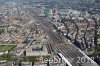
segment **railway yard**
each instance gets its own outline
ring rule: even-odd
[[[18,1],[6,2],[0,6],[0,8],[3,10],[0,10],[0,66],[99,66],[95,60],[94,57],[100,59],[99,57],[100,53],[99,54],[100,46],[100,22],[100,16],[96,14],[97,15],[93,15],[89,14],[86,10],[86,12],[74,10],[66,7],[65,8],[61,8],[57,5],[52,4],[47,4],[43,2],[33,2],[29,1],[29,2],[25,0],[24,4]],[[30,3],[32,4],[27,4]],[[94,53],[97,52],[99,53]]]

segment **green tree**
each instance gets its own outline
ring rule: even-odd
[[[1,34],[2,33],[4,32],[4,29],[0,28],[0,36]]]
[[[12,59],[12,55],[10,54],[4,54],[0,56],[1,59],[6,60],[11,60]]]

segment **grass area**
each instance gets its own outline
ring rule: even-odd
[[[40,56],[24,56],[22,60],[23,61],[29,61],[34,62],[41,61],[42,59],[40,60]],[[48,59],[50,58],[50,55],[46,56],[42,56],[43,59]]]
[[[9,54],[4,54],[0,56],[0,60],[7,60],[11,61],[13,59],[13,55]]]
[[[0,45],[0,50],[5,46],[1,45]]]
[[[99,56],[100,58],[100,51],[97,51],[93,53],[92,56],[95,57]]]
[[[24,56],[22,61],[29,61],[34,62],[39,61],[38,58],[40,57],[36,56]]]
[[[97,34],[97,38],[100,39],[100,34]]]
[[[90,52],[88,51],[93,51],[93,49],[92,48],[88,48],[87,51]]]
[[[30,62],[37,62],[41,61],[43,59],[40,60],[40,56],[20,56],[20,57],[7,53],[9,54],[4,54],[0,56],[0,60],[15,61],[18,61],[16,60],[27,62],[27,61]],[[50,57],[50,55],[46,56],[42,56],[44,61],[44,59],[49,59]]]
[[[10,51],[15,47],[17,46],[15,45],[0,45],[0,51]]]

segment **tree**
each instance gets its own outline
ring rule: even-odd
[[[4,54],[0,56],[2,58],[0,59],[6,60],[10,60],[8,61],[12,60],[12,55],[10,54]]]
[[[93,15],[92,18],[93,19],[95,23],[94,28],[95,28],[94,33],[94,38],[95,50],[97,49],[97,34],[98,30],[97,32],[98,27],[97,20]]]
[[[1,34],[2,33],[4,32],[4,29],[0,28],[0,36]]]

